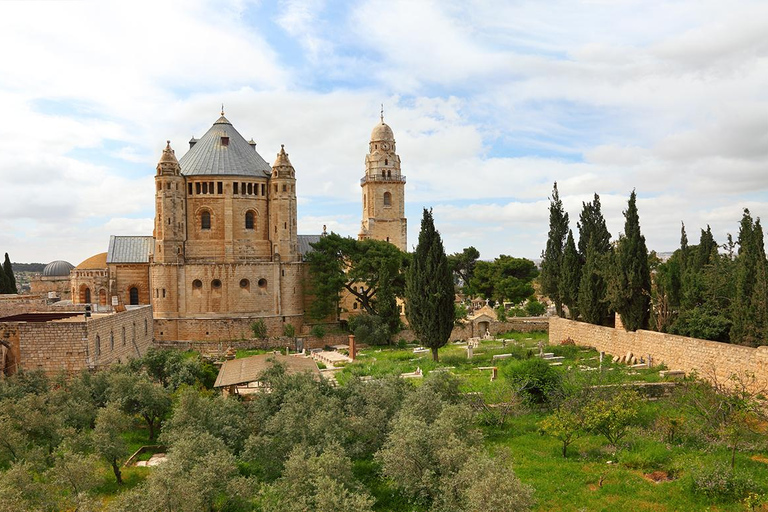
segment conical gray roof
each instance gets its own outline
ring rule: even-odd
[[[261,177],[268,177],[272,173],[269,165],[242,136],[223,115],[213,125],[179,161],[182,174],[187,176],[204,175],[227,175]],[[228,144],[224,143],[223,138],[228,138]]]

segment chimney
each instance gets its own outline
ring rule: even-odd
[[[190,150],[198,141],[198,139],[197,139],[193,137],[193,139],[192,137],[189,142]]]

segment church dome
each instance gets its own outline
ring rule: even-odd
[[[70,270],[74,268],[72,264],[66,261],[62,260],[57,260],[47,264],[43,271],[41,275],[50,277],[59,276],[69,276]]]
[[[105,252],[94,255],[80,263],[76,268],[89,270],[94,269],[107,269],[107,253]]]
[[[394,135],[392,130],[383,120],[375,126],[372,131],[371,136],[371,141],[394,141]]]

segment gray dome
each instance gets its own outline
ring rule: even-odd
[[[74,268],[74,265],[66,261],[61,260],[57,260],[48,264],[44,269],[42,275],[45,276],[70,276],[70,270]]]

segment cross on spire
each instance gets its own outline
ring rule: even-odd
[[[381,107],[380,118],[382,123],[384,122],[383,119],[383,114],[384,110],[383,108],[383,104],[382,102]]]
[[[225,115],[224,110],[224,105],[222,102],[221,111],[221,116],[224,116]]]

